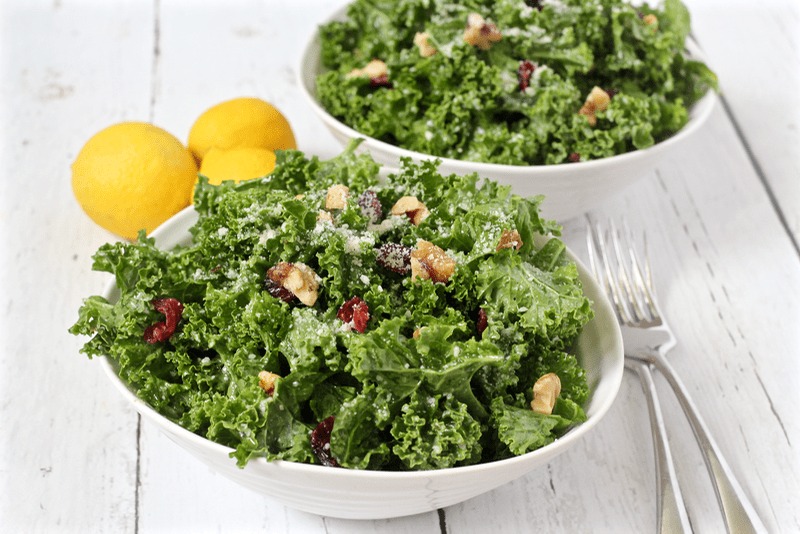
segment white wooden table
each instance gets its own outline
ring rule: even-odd
[[[253,95],[274,103],[290,120],[302,150],[327,159],[341,149],[301,100],[294,78],[303,40],[345,0],[236,0],[223,2],[175,0],[1,0],[0,5],[0,226],[0,529],[4,532],[156,533],[161,532],[391,533],[654,532],[656,507],[652,449],[644,397],[636,379],[628,373],[612,411],[579,446],[519,480],[455,507],[416,516],[384,521],[346,521],[296,512],[237,486],[210,471],[139,418],[107,381],[99,365],[78,353],[82,340],[67,334],[83,297],[100,292],[109,277],[90,271],[92,253],[114,237],[90,221],[71,195],[70,166],[83,143],[97,131],[122,120],[152,121],[185,141],[191,124],[203,109],[231,97]],[[661,302],[680,340],[671,357],[747,494],[771,532],[800,533],[800,97],[800,8],[794,0],[686,0],[693,16],[694,34],[721,80],[722,100],[695,145],[592,213],[598,220],[625,215],[631,227],[647,231]],[[721,532],[723,527],[703,461],[664,379],[656,376],[683,489],[696,533]],[[583,221],[565,224],[565,241],[585,258]]]

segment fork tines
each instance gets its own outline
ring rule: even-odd
[[[647,240],[644,234],[644,262],[641,261],[633,243],[633,235],[626,221],[622,221],[623,231],[618,230],[613,220],[609,220],[609,227],[606,231],[597,223],[587,218],[587,241],[590,265],[595,279],[602,284],[607,295],[611,296],[621,323],[631,325],[639,325],[656,321],[659,317],[654,297],[655,294],[647,251]],[[609,252],[609,241],[613,252]]]

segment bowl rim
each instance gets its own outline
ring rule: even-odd
[[[607,413],[616,399],[622,380],[624,369],[624,355],[621,331],[617,321],[612,319],[613,329],[611,333],[612,349],[609,371],[600,375],[593,389],[593,395],[600,383],[605,385],[606,395],[602,403],[596,406],[586,421],[572,428],[551,443],[533,451],[506,459],[471,465],[429,470],[397,471],[343,469],[331,469],[321,465],[307,464],[285,460],[267,461],[263,456],[250,459],[246,467],[254,462],[261,468],[290,469],[325,477],[334,477],[338,480],[399,480],[410,481],[416,479],[429,481],[455,474],[479,473],[486,470],[526,464],[542,457],[547,460],[556,447],[567,448],[573,443],[583,438]],[[160,428],[189,442],[202,449],[230,456],[234,449],[210,440],[188,430],[159,413],[136,395],[116,373],[115,365],[109,357],[105,355],[100,358],[102,367],[115,387],[144,417]],[[184,237],[176,239],[177,243],[184,243],[192,237],[187,230],[198,220],[198,214],[191,204],[160,225],[148,236],[156,239],[156,245],[170,233],[179,233]],[[615,318],[615,313],[610,302],[587,268],[567,246],[566,251],[570,259],[576,263],[585,293],[587,281],[596,295],[591,304],[596,319],[600,316]],[[116,278],[111,278],[101,295],[111,302],[118,296]]]
[[[321,42],[319,34],[319,26],[335,20],[343,20],[351,1],[335,10],[315,28],[304,47],[296,71],[296,80],[302,95],[307,103],[327,127],[338,131],[349,138],[363,138],[362,149],[374,148],[397,159],[405,157],[415,160],[440,160],[440,168],[444,168],[448,171],[464,174],[475,172],[482,176],[504,174],[510,179],[528,177],[537,171],[547,174],[546,179],[559,180],[562,174],[574,173],[578,169],[589,172],[605,170],[610,167],[623,164],[633,163],[641,159],[650,158],[660,155],[690,136],[704,125],[714,109],[717,98],[716,92],[710,88],[689,110],[689,121],[680,130],[669,137],[647,148],[635,150],[605,158],[583,161],[545,165],[514,165],[468,161],[431,155],[413,151],[362,134],[332,116],[322,106],[316,98],[316,86],[311,87],[307,85],[305,75],[310,65],[314,66],[314,80],[307,80],[313,83],[321,65],[319,61]],[[700,47],[690,35],[686,40],[685,46],[691,57],[706,61]]]

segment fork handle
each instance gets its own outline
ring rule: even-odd
[[[658,510],[657,515],[659,519],[658,530],[660,534],[692,533],[691,527],[678,482],[661,409],[651,370],[652,366],[648,364],[626,358],[624,365],[637,373],[646,398],[650,417],[656,467]]]
[[[702,452],[707,467],[713,481],[718,501],[722,507],[728,532],[746,534],[753,533],[764,534],[768,532],[743,490],[701,417],[685,386],[665,357],[661,354],[649,356],[631,356],[641,361],[652,363],[667,379],[689,421]]]

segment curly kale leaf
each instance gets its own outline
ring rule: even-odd
[[[474,463],[480,459],[482,450],[479,440],[481,436],[480,423],[471,416],[465,404],[461,403],[452,396],[432,395],[417,389],[401,410],[401,415],[394,420],[391,433],[397,443],[393,447],[393,451],[401,460],[405,468],[415,470],[438,469]]]

